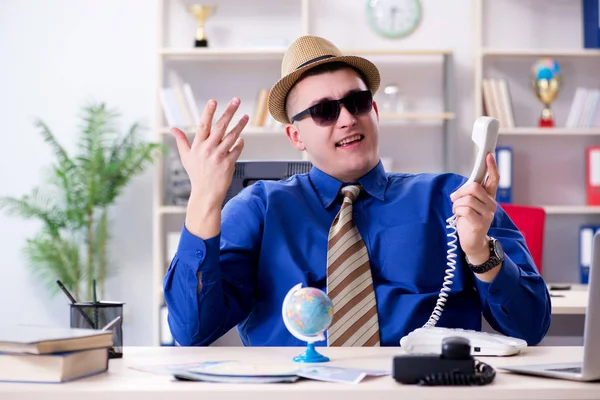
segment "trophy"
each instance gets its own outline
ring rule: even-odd
[[[551,110],[550,105],[555,99],[558,93],[561,81],[561,74],[559,65],[554,59],[548,58],[541,58],[535,62],[532,68],[532,86],[539,100],[543,103],[544,107],[541,113],[538,123],[538,127],[554,127],[555,123],[553,111]]]
[[[206,6],[194,4],[189,7],[189,11],[195,18],[198,24],[196,34],[194,47],[208,47],[208,41],[205,34],[205,22],[209,15],[211,15],[215,8],[215,6]]]

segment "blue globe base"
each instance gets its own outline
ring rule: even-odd
[[[327,362],[331,360],[329,358],[317,352],[315,349],[314,343],[307,343],[307,348],[304,353],[293,358],[293,361],[296,362],[310,363]]]

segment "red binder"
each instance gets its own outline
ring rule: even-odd
[[[511,204],[504,203],[500,203],[501,208],[503,209],[524,237],[525,241],[540,275],[542,275],[542,260],[545,224],[545,210],[540,207]]]
[[[600,146],[591,146],[586,149],[586,177],[587,199],[587,205],[600,205]]]

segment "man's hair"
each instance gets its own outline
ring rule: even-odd
[[[354,70],[359,76],[363,82],[367,85],[367,79],[364,73],[355,67],[343,62],[337,61],[334,62],[321,64],[315,67],[309,69],[302,74],[290,89],[286,98],[285,106],[286,114],[291,121],[292,114],[291,116],[292,111],[290,107],[290,103],[288,101],[290,95],[297,84],[306,77],[313,76],[336,71],[347,68]]]

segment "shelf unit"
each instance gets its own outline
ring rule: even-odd
[[[155,124],[154,129],[158,140],[170,146],[170,151],[175,151],[174,141],[165,120],[159,96],[160,89],[168,84],[167,71],[174,70],[183,75],[185,81],[190,83],[201,111],[207,99],[215,96],[221,105],[233,95],[240,96],[247,109],[240,108],[238,115],[246,113],[252,117],[252,103],[259,88],[272,85],[280,75],[280,63],[288,44],[298,36],[306,34],[323,34],[315,31],[312,20],[318,13],[316,0],[301,0],[297,2],[277,2],[273,0],[260,0],[255,7],[264,7],[269,3],[269,10],[259,15],[253,6],[247,5],[249,12],[255,12],[257,17],[263,18],[264,26],[253,25],[252,29],[262,29],[271,36],[280,34],[272,24],[282,23],[279,17],[288,18],[283,36],[287,36],[287,43],[261,44],[242,44],[240,40],[232,40],[226,45],[210,45],[211,38],[218,42],[218,30],[208,34],[210,48],[192,48],[191,43],[196,26],[192,16],[186,13],[184,7],[192,0],[156,0],[158,19],[157,23]],[[453,53],[450,49],[412,48],[390,48],[388,43],[382,41],[379,46],[366,45],[345,47],[337,43],[343,52],[363,56],[384,67],[392,65],[397,75],[399,62],[418,60],[425,63],[439,65],[439,85],[429,82],[442,94],[433,96],[439,107],[417,107],[402,113],[386,112],[380,107],[380,137],[394,140],[395,146],[400,146],[415,125],[432,126],[440,135],[435,139],[441,142],[441,155],[434,154],[431,160],[440,163],[442,170],[450,170],[452,163],[451,137],[455,135],[455,117]],[[170,256],[168,246],[167,231],[179,233],[186,211],[185,206],[166,204],[165,199],[165,189],[166,157],[157,161],[154,186],[153,247],[154,294],[153,299],[153,344],[160,345],[162,311],[164,304],[162,281]],[[255,127],[249,123],[243,132],[246,142],[241,159],[268,159],[286,150],[295,152],[287,142],[282,127],[275,128]],[[207,81],[202,79],[204,73],[209,74],[211,83],[223,77],[239,78],[234,83],[224,79],[224,88],[213,86],[205,91],[199,88]],[[242,82],[237,75],[243,66],[248,68],[251,78]],[[195,126],[179,127],[186,132],[190,138],[194,136]],[[218,7],[226,8],[236,0],[219,1]],[[399,133],[395,128],[403,125],[410,125],[412,129],[401,129]],[[210,18],[207,22],[207,32],[209,25],[217,21]],[[253,20],[244,14],[243,23]],[[268,16],[273,12],[281,15]],[[272,147],[263,150],[263,145]],[[382,80],[382,89],[386,83]]]
[[[586,73],[579,68],[591,64],[590,70],[600,66],[600,49],[584,49],[580,41],[581,2],[562,2],[557,0],[521,2],[514,0],[499,2],[487,0],[474,0],[475,29],[474,58],[474,115],[484,115],[483,80],[487,77],[501,77],[507,79],[515,113],[515,128],[500,128],[498,146],[507,145],[513,147],[513,168],[512,187],[514,203],[542,206],[547,213],[544,252],[544,275],[549,274],[552,279],[559,281],[566,277],[578,277],[579,253],[578,226],[584,224],[600,224],[600,206],[585,205],[585,155],[581,150],[590,145],[600,145],[600,127],[564,127],[575,86],[589,84],[597,87],[600,83],[598,79],[583,80]],[[533,62],[542,57],[552,57],[560,63],[563,79],[557,100],[550,106],[559,117],[555,128],[538,128],[535,123],[543,106],[529,87],[529,76]],[[509,16],[514,16],[511,26],[526,25],[537,35],[524,35],[501,23]],[[533,9],[544,3],[544,11]]]

